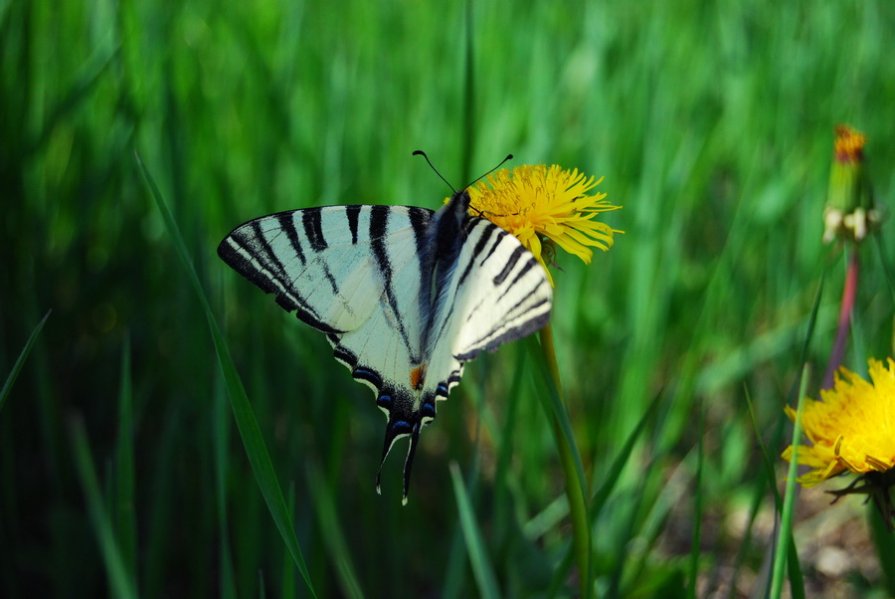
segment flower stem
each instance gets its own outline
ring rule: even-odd
[[[553,340],[552,328],[549,323],[540,331],[540,346],[554,386],[558,400],[554,410],[548,411],[564,474],[566,493],[568,498],[573,535],[573,545],[575,558],[579,571],[580,597],[589,597],[592,593],[591,573],[590,569],[591,543],[585,481],[579,453],[570,429],[568,418],[562,398],[562,389]]]
[[[841,365],[849,332],[852,312],[858,283],[859,263],[857,247],[854,247],[851,253],[847,270],[839,316],[836,340],[828,363],[823,382],[823,389],[829,389],[833,387],[834,377],[836,371]]]

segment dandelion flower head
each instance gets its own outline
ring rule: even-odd
[[[471,214],[483,216],[514,235],[536,258],[544,267],[552,286],[553,280],[545,261],[545,253],[550,257],[554,245],[590,264],[594,248],[606,251],[612,247],[615,234],[623,232],[595,219],[599,214],[621,208],[608,202],[603,191],[590,194],[603,178],[587,177],[576,169],[570,171],[555,165],[524,165],[510,169],[501,169],[483,181],[469,188]]]
[[[821,401],[807,400],[802,409],[801,425],[812,445],[799,446],[797,454],[798,463],[812,468],[798,480],[805,486],[813,486],[846,470],[862,476],[888,472],[895,467],[895,362],[890,357],[885,364],[872,358],[869,362],[870,383],[859,375],[844,368],[838,373],[832,389],[821,391]],[[790,445],[781,456],[788,461],[792,458],[793,449]],[[786,413],[793,421],[796,417],[796,412],[787,406]]]

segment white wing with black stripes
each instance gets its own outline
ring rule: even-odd
[[[281,306],[328,336],[336,358],[350,369],[354,378],[375,390],[376,402],[388,418],[382,454],[383,463],[396,439],[411,437],[404,469],[404,499],[406,503],[410,472],[421,428],[436,417],[435,401],[447,398],[451,388],[460,381],[464,363],[482,352],[542,328],[549,318],[553,293],[542,268],[514,237],[487,220],[468,216],[469,195],[459,191],[438,213],[417,207],[339,206],[290,211],[259,218],[237,227],[221,243],[217,251],[223,260],[266,292],[273,293]]]

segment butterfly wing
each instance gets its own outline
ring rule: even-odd
[[[350,369],[354,378],[373,389],[379,406],[392,421],[411,421],[409,412],[416,403],[409,383],[411,374],[422,360],[423,317],[419,300],[423,276],[425,234],[432,212],[423,208],[376,206],[334,206],[285,212],[256,219],[234,229],[220,244],[218,252],[223,260],[263,290],[274,295],[281,306],[311,326],[327,334],[336,358]],[[395,433],[409,434],[399,425]]]
[[[531,253],[513,236],[492,222],[478,218],[470,218],[465,228],[466,234],[455,268],[436,306],[429,338],[427,376],[422,396],[424,416],[434,417],[436,399],[446,399],[451,389],[462,378],[462,365],[484,351],[496,349],[499,345],[525,336],[543,327],[549,320],[552,303],[552,288],[542,267]]]

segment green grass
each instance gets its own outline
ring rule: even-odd
[[[763,525],[779,507],[787,466],[777,458],[791,434],[782,406],[793,402],[804,361],[812,365],[807,395],[814,398],[833,342],[845,260],[820,240],[834,124],[846,121],[868,134],[869,171],[883,203],[893,196],[895,67],[889,57],[895,10],[886,2],[677,2],[468,3],[375,3],[347,0],[338,7],[267,0],[250,4],[107,2],[50,5],[14,0],[0,3],[0,164],[5,250],[0,279],[0,535],[0,595],[279,596],[442,596],[570,596],[582,588],[564,467],[545,389],[526,343],[512,344],[467,366],[465,378],[420,440],[409,505],[401,507],[400,457],[385,464],[380,498],[373,489],[384,423],[368,392],[331,358],[328,344],[221,263],[214,250],[233,225],[276,210],[348,202],[440,205],[447,189],[411,151],[422,147],[456,186],[513,152],[516,164],[554,162],[605,177],[600,188],[625,209],[605,218],[626,233],[588,266],[560,255],[552,328],[568,427],[580,460],[590,537],[590,584],[599,596],[734,596],[771,586],[765,560],[777,537]],[[885,559],[892,539],[852,496],[827,509],[822,488],[799,491],[790,534],[806,595],[892,593],[894,565]],[[893,219],[887,219],[878,248],[865,246],[848,367],[863,371],[866,357],[892,355],[893,294],[886,273]],[[801,543],[811,532],[799,524],[842,517],[869,550],[835,581],[818,570]],[[820,278],[826,285],[803,353]],[[158,189],[153,193],[133,157],[136,150]]]

